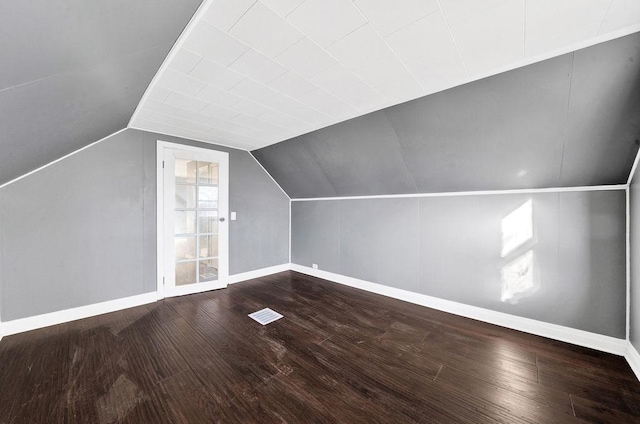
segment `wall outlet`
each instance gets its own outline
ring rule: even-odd
[[[231,212],[231,214],[229,215],[231,215],[230,219],[233,221],[236,220],[236,212]]]
[[[318,265],[314,263],[313,265],[312,263],[312,268],[314,269],[318,269]]]

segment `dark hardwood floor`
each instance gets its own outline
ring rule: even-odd
[[[623,358],[510,330],[379,296],[292,272],[286,272],[207,293],[175,298],[136,308],[12,336],[0,341],[0,423],[283,423],[559,423],[592,422],[621,423],[640,422],[640,384]],[[268,306],[286,317],[263,328],[246,315]]]

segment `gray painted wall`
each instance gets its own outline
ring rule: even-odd
[[[620,338],[625,338],[626,300],[625,250],[625,194],[623,190],[605,191],[412,198],[310,201],[292,203],[292,262],[306,266],[316,263],[320,269],[385,285],[506,313]],[[533,202],[533,239],[502,258],[502,220],[529,199]],[[523,259],[532,254],[532,286],[519,294],[509,297],[503,287],[503,277],[519,258]],[[516,282],[513,278],[505,276],[504,281]]]
[[[633,143],[640,134],[640,43],[640,34],[635,34],[444,91],[360,117],[255,151],[255,155],[293,199],[338,196],[584,186],[626,183],[638,147]]]
[[[238,212],[238,221],[230,221],[230,273],[234,274],[288,262],[289,199],[247,152],[135,130],[128,130],[1,189],[0,194],[0,320],[5,321],[156,291],[156,143],[158,139],[225,151],[230,153],[230,210]]]
[[[30,0],[30,1],[0,1],[0,49],[3,65],[0,72],[0,185],[125,127],[146,88],[180,33],[200,4],[202,0],[138,0]]]
[[[630,192],[630,255],[631,275],[630,288],[631,292],[630,301],[630,340],[636,350],[640,352],[640,180],[640,175],[636,174],[632,182]]]

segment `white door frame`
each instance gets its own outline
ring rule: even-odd
[[[175,143],[157,140],[156,159],[156,171],[157,193],[156,203],[157,237],[157,254],[156,258],[157,266],[157,299],[160,300],[166,297],[164,282],[165,272],[165,262],[164,258],[165,240],[166,236],[164,218],[164,194],[165,190],[164,183],[164,151],[166,148],[191,152],[204,153],[204,154],[214,152],[228,156],[228,153],[216,150],[197,147]],[[219,210],[219,217],[227,218],[229,206],[229,194],[228,190],[221,190],[219,194],[227,208],[227,211]],[[227,254],[224,268],[226,272],[220,274],[218,278],[220,283],[227,283],[229,279],[228,270],[228,254]],[[228,247],[228,230],[223,238],[219,239],[219,243],[225,243]],[[224,225],[228,225],[228,218]]]

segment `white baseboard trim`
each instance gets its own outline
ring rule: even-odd
[[[291,270],[367,291],[469,318],[536,335],[623,356],[627,353],[628,342],[624,339],[620,339],[562,326],[494,311],[412,292],[333,273],[291,263]]]
[[[273,274],[290,270],[290,263],[284,264],[263,268],[242,273],[236,274],[229,276],[228,284],[233,284],[248,280],[265,276]]]
[[[44,314],[26,318],[3,322],[1,323],[0,334],[5,336],[33,330],[72,321],[121,310],[155,302],[157,297],[156,292],[152,292],[139,295],[108,301],[90,305]]]
[[[640,382],[640,354],[632,344],[629,340],[625,358],[638,379]]]
[[[625,356],[635,374],[640,380],[640,354],[628,341],[548,323],[454,302],[341,275],[294,264],[288,263],[232,275],[227,282],[232,284],[281,272],[291,270],[367,291],[450,313],[545,337],[618,355]],[[155,302],[157,295],[156,291],[144,294],[30,317],[6,322],[0,322],[0,340],[6,336],[134,307]]]
[[[157,301],[157,292],[153,292],[99,303],[20,319],[4,322],[0,322],[0,341],[2,337],[68,322],[103,314],[152,303]],[[290,263],[264,268],[242,273],[231,275],[228,280],[228,284],[232,284],[277,273],[290,270]]]

